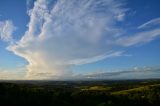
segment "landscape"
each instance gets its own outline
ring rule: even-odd
[[[160,106],[160,0],[0,0],[0,106],[82,106]]]
[[[20,106],[27,106],[31,105],[42,106],[92,106],[159,106],[160,102],[160,80],[154,79],[150,79],[148,80],[128,80],[96,81],[7,81],[3,82],[3,80],[0,84],[0,105],[5,106],[9,105]]]

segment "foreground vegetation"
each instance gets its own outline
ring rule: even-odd
[[[33,83],[23,82],[19,83],[15,82],[1,82],[0,85],[0,106],[8,106],[6,105],[14,106],[12,105],[21,106],[28,106],[32,105],[39,106],[159,106],[160,102],[160,81],[158,80],[154,80],[152,81],[138,81],[134,82],[126,81],[122,81],[114,83],[111,83],[103,81],[89,82],[91,81],[85,82],[55,82]]]

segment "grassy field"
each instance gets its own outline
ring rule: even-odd
[[[0,106],[12,105],[21,106],[28,106],[32,105],[39,106],[159,106],[160,102],[160,80],[136,80],[134,81],[47,81],[43,82],[39,81],[4,81],[0,83]]]

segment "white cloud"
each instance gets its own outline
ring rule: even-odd
[[[13,24],[12,21],[8,20],[4,21],[0,21],[0,39],[4,41],[11,41],[12,39],[12,35],[16,28]]]
[[[117,16],[116,17],[118,21],[123,21],[125,16],[125,14],[123,13],[121,14],[120,14]]]
[[[160,25],[160,18],[157,18],[153,19],[139,26],[138,25],[138,29],[142,29],[151,27],[156,25]]]

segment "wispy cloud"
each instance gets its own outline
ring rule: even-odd
[[[12,36],[13,32],[17,29],[16,28],[13,24],[12,21],[8,20],[4,21],[0,21],[0,40],[6,41],[9,42],[7,41],[12,41]]]
[[[138,25],[138,29],[150,28],[151,27],[156,25],[160,25],[160,18],[157,18],[153,19],[139,26]]]
[[[159,29],[155,29],[147,31],[143,31],[135,34],[131,36],[119,37],[121,38],[117,39],[115,44],[119,44],[118,45],[126,47],[140,44],[146,43],[151,41],[160,36],[160,27]]]
[[[106,53],[103,55],[98,56],[91,58],[78,59],[78,60],[73,61],[72,60],[70,64],[74,64],[78,65],[90,63],[96,62],[100,60],[102,60],[108,58],[122,56],[126,56],[125,53],[124,55],[122,51],[118,51],[114,52],[110,51],[112,52]]]

